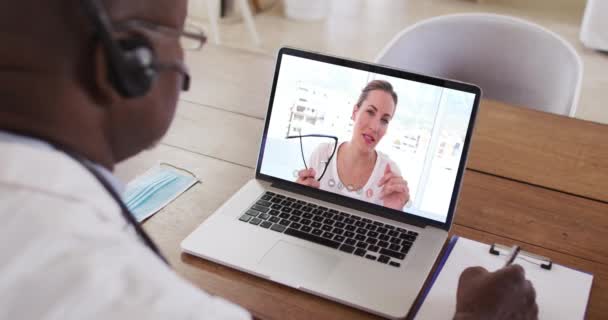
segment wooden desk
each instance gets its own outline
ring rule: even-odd
[[[588,311],[588,319],[603,319],[608,311],[608,243],[604,238],[608,233],[608,147],[603,137],[608,137],[608,126],[556,116],[484,100],[481,107],[461,196],[452,233],[488,243],[519,244],[526,250],[553,258],[555,262],[595,274]],[[208,292],[222,296],[243,306],[259,317],[265,319],[374,319],[373,315],[181,253],[178,244],[253,175],[274,64],[274,57],[231,49],[208,46],[204,51],[188,56],[193,72],[192,90],[180,102],[175,121],[161,145],[118,166],[117,174],[126,181],[159,161],[166,161],[193,171],[204,180],[146,222],[144,226],[158,244],[178,273]],[[228,60],[231,66],[229,70],[219,70],[212,65],[220,59]]]

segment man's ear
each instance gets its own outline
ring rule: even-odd
[[[94,97],[100,100],[99,102],[103,104],[111,104],[121,99],[122,98],[110,80],[109,62],[106,54],[103,45],[99,44],[94,48],[93,61],[93,71],[94,73],[92,78],[94,82],[92,89],[94,90]]]

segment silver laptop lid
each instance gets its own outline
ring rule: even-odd
[[[415,74],[391,68],[283,47],[278,56],[256,171],[256,178],[272,182],[275,186],[398,221],[419,225],[432,225],[446,230],[450,228],[458,197],[481,92],[479,88],[473,85]],[[349,149],[375,156],[371,177],[358,185],[349,185],[341,180],[343,161],[338,160],[339,149],[344,142],[357,147]],[[394,176],[401,176],[408,184],[409,200],[399,190],[388,199],[382,197],[389,184],[377,185],[388,172]],[[317,187],[304,186],[298,178],[306,168],[314,168]],[[372,90],[366,95],[361,94],[366,87]],[[399,183],[395,183],[395,190],[399,189]],[[391,184],[400,180],[393,179]]]

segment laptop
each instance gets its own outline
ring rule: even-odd
[[[186,238],[180,244],[184,252],[291,287],[385,317],[397,319],[406,317],[441,251],[453,220],[481,93],[480,89],[474,85],[412,73],[384,66],[283,47],[278,54],[254,179],[250,180]],[[346,150],[354,150],[370,157],[372,167],[358,176],[348,172]],[[372,81],[376,85],[361,102],[362,92]],[[398,186],[388,189],[389,183],[378,185],[388,172],[387,178]],[[359,185],[348,181],[360,180]]]

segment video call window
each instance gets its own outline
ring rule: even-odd
[[[315,174],[314,179],[318,184],[308,181],[308,185],[345,196],[370,202],[441,222],[446,220],[475,97],[472,93],[416,82],[288,55],[283,55],[270,118],[263,159],[260,173],[297,183],[302,171],[313,167]],[[374,156],[375,164],[368,179],[355,185],[342,181],[347,175],[345,149]],[[388,169],[393,177],[401,177],[407,184],[410,196],[405,203],[401,197],[382,197],[384,185],[379,188],[378,183],[386,174]],[[378,84],[383,87],[387,82],[396,96],[383,89],[372,90],[360,105],[363,89]],[[345,148],[349,143],[353,148]],[[400,187],[395,183],[395,189]]]

